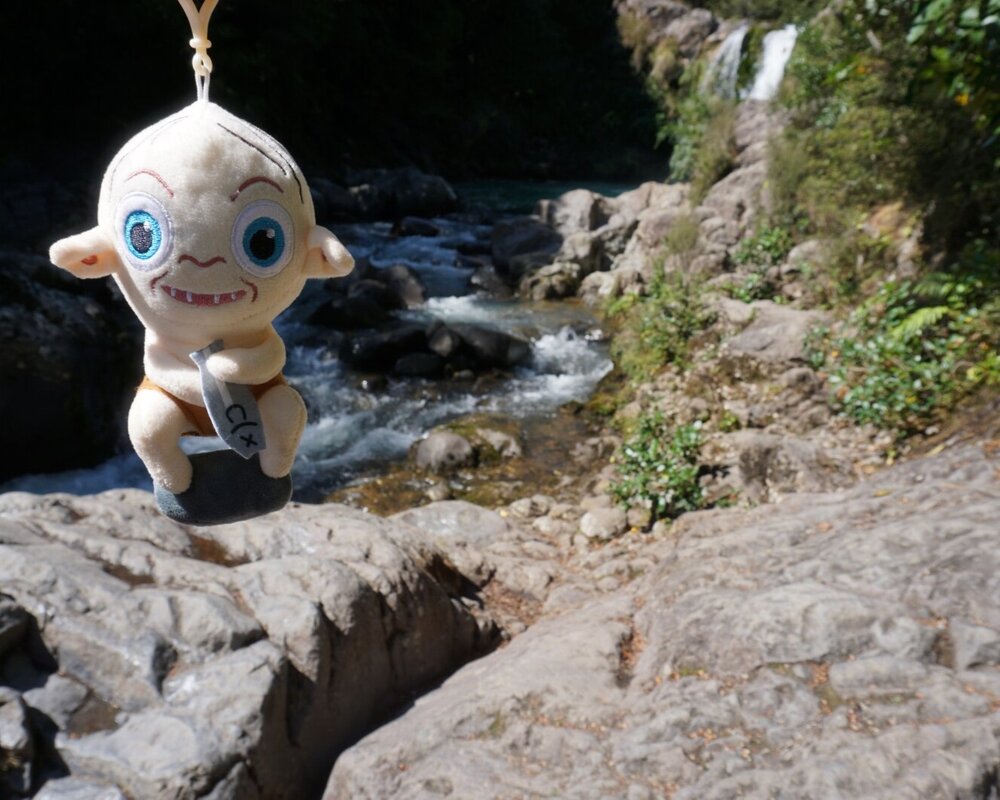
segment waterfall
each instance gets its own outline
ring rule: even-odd
[[[796,41],[799,30],[792,24],[766,34],[763,40],[763,51],[759,68],[747,97],[754,100],[771,100],[777,92]]]
[[[736,94],[739,66],[744,39],[749,29],[748,23],[743,22],[728,35],[713,55],[701,85],[702,92],[711,92],[722,97],[735,98]]]

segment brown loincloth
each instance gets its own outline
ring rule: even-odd
[[[157,391],[172,399],[184,413],[194,427],[196,432],[184,433],[188,435],[213,436],[217,435],[206,408],[203,406],[187,402],[159,386],[146,375],[135,391],[148,390]],[[250,385],[251,392],[256,400],[271,388],[281,385],[288,385],[284,375],[280,373],[270,380],[260,384]]]

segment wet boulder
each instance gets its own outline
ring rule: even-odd
[[[602,196],[586,189],[577,189],[565,193],[558,198],[541,200],[536,204],[535,213],[540,220],[565,237],[575,233],[594,231],[608,222],[614,212],[613,202]]]
[[[433,353],[412,353],[398,359],[393,368],[393,373],[400,377],[423,378],[440,378],[444,373],[446,362],[441,356]]]
[[[123,442],[128,407],[141,375],[142,331],[127,307],[108,282],[79,280],[53,266],[44,257],[7,251],[0,253],[0,373],[3,377],[3,389],[0,393],[0,417],[4,422],[0,436],[0,449],[16,457],[6,459],[0,469],[0,481],[19,475],[93,466],[110,457]]]
[[[362,299],[352,299],[342,296],[337,296],[315,310],[308,319],[309,323],[338,330],[354,330],[374,327],[383,323],[388,319],[389,315],[385,309],[376,303]]]
[[[575,295],[581,284],[583,270],[578,263],[557,262],[525,276],[521,280],[519,284],[519,293],[523,299],[538,301],[560,299]]]
[[[533,217],[521,217],[499,222],[492,230],[492,254],[495,266],[503,272],[509,271],[513,260],[517,256],[525,256],[529,254],[542,254],[544,264],[544,255],[550,256],[558,252],[563,237],[547,224]]]
[[[359,216],[360,210],[357,198],[346,188],[326,178],[320,177],[309,178],[309,184],[312,191],[316,208],[317,219],[333,221],[347,221],[355,219]],[[318,196],[320,202],[315,202]]]
[[[346,338],[341,345],[339,353],[340,359],[349,366],[359,371],[383,372],[391,370],[400,358],[413,353],[426,352],[427,339],[425,327],[417,324],[400,324],[387,329],[357,334]]]
[[[362,216],[367,218],[420,217],[431,217],[455,211],[458,207],[458,198],[451,186],[440,176],[426,174],[415,168],[407,168],[358,171],[349,175],[350,191],[358,203]]]
[[[441,234],[440,228],[431,221],[417,217],[409,216],[400,220],[393,226],[392,231],[393,235],[403,237],[408,236],[435,237]]]
[[[482,366],[500,368],[509,368],[522,363],[528,359],[531,351],[530,344],[526,341],[502,332],[463,323],[450,325],[451,329],[461,338],[465,346],[471,351]]]
[[[412,308],[423,304],[426,299],[426,288],[416,272],[404,264],[396,264],[377,271],[375,278],[383,282],[389,289],[394,296],[398,308]]]

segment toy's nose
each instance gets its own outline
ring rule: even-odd
[[[190,261],[199,267],[203,268],[207,268],[217,263],[226,263],[226,260],[220,256],[216,256],[206,261],[202,261],[189,254],[183,254],[178,258],[178,263],[186,261]]]

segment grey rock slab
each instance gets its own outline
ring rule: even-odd
[[[852,485],[855,480],[854,470],[848,454],[819,440],[801,436],[775,434],[751,429],[715,436],[707,443],[703,456],[706,463],[725,468],[730,479],[741,496],[755,502],[778,499],[790,493],[822,491]]]
[[[498,539],[506,538],[512,534],[512,527],[508,521],[495,512],[464,501],[443,501],[408,510],[395,515],[389,519],[397,520],[441,539],[445,538],[480,545],[486,545]]]
[[[121,790],[114,786],[80,778],[70,777],[48,781],[34,797],[34,800],[128,800]]]
[[[729,353],[744,356],[766,363],[792,364],[805,361],[805,345],[807,337],[814,329],[829,319],[821,312],[794,309],[768,301],[757,301],[752,304],[754,318],[743,331],[726,342],[724,346]]]
[[[318,791],[337,752],[418,689],[435,681],[493,642],[486,614],[461,602],[465,578],[421,529],[340,506],[290,506],[269,517],[194,532],[159,517],[147,493],[123,492],[94,497],[8,495],[0,500],[0,572],[5,618],[23,608],[29,635],[12,638],[0,661],[0,675],[25,689],[24,701],[42,739],[46,770],[53,747],[74,778],[118,787],[132,797],[263,797],[292,800]]]
[[[40,686],[27,690],[23,694],[24,701],[29,707],[42,713],[60,729],[64,730],[68,728],[74,715],[83,705],[90,691],[78,681],[54,673],[46,676],[44,683]]]
[[[323,798],[432,797],[440,786],[450,786],[454,797],[486,797],[521,792],[558,793],[561,785],[558,774],[538,774],[541,764],[534,756],[539,738],[550,728],[552,738],[541,745],[552,753],[583,754],[593,750],[594,738],[583,736],[582,747],[577,729],[586,734],[586,725],[602,723],[613,711],[619,648],[629,629],[619,620],[629,607],[627,598],[615,598],[570,618],[540,622],[491,657],[471,663],[447,680],[441,687],[417,700],[412,711],[354,746],[339,758]],[[426,754],[451,750],[445,760],[425,759]],[[386,733],[393,726],[402,726],[387,740]],[[526,767],[525,774],[514,768],[519,763]]]
[[[28,721],[27,710],[19,693],[11,689],[0,687],[0,793],[5,794],[10,791],[16,796],[27,794],[31,787],[32,763],[35,751],[34,741]]]
[[[10,598],[0,594],[0,659],[10,649],[21,640],[27,631],[28,619],[26,612]]]
[[[1000,604],[1000,461],[995,450],[963,445],[929,458],[903,463],[849,489],[791,496],[777,505],[686,514],[646,547],[652,557],[644,575],[602,599],[581,584],[565,583],[550,591],[541,620],[505,647],[465,667],[401,716],[341,754],[328,784],[325,798],[430,797],[566,797],[785,798],[973,798],[986,796],[1000,766],[1000,667],[966,654],[989,650]],[[627,537],[583,557],[574,568],[616,576],[602,566],[622,554]]]
[[[580,520],[580,532],[589,538],[606,541],[614,538],[624,533],[628,528],[627,513],[623,508],[615,506],[604,508],[595,508],[586,512]]]

